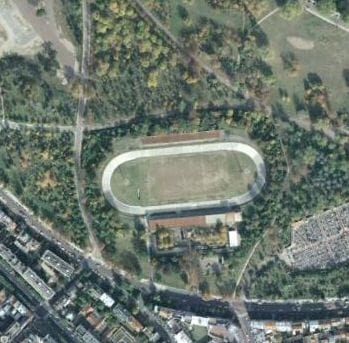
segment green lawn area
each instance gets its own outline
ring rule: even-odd
[[[170,203],[224,199],[230,198],[247,192],[255,177],[256,168],[253,161],[246,155],[235,152],[220,151],[207,153],[152,157],[147,159],[143,158],[127,162],[116,169],[112,177],[112,189],[116,196],[123,202],[145,206]],[[138,199],[138,189],[140,198]]]
[[[170,0],[165,4],[154,4],[154,0],[147,0],[146,3],[149,9],[153,11],[159,18],[163,20],[173,34],[179,37],[181,29],[186,27],[185,22],[180,15],[180,7],[185,8],[188,14],[188,19],[187,20],[195,24],[202,18],[205,18],[213,21],[214,23],[236,29],[249,28],[253,23],[251,19],[254,18],[256,22],[277,7],[275,0],[268,0],[246,1],[245,4],[246,8],[243,9],[236,5],[226,9],[220,8],[214,8],[210,6],[207,0]]]
[[[162,284],[168,285],[168,286],[176,288],[185,289],[187,288],[187,286],[180,277],[179,273],[176,273],[172,271],[168,273],[163,273],[165,272],[158,271],[161,276],[161,278],[158,282]]]
[[[188,11],[189,15],[191,21],[196,22],[201,18],[199,17],[205,17],[212,20],[217,24],[226,25],[233,28],[239,28],[243,26],[243,20],[244,13],[240,10],[216,10],[209,6],[206,0],[194,0],[189,3],[187,1],[179,0],[169,0],[170,4],[170,10],[169,25],[170,31],[174,34],[179,37],[181,29],[185,28],[184,21],[180,17],[178,13],[178,6],[182,6]]]
[[[268,38],[270,46],[270,52],[268,62],[272,67],[277,83],[272,95],[274,104],[279,102],[287,113],[293,115],[304,107],[304,97],[305,93],[304,82],[307,79],[319,77],[329,96],[330,107],[332,111],[348,108],[349,104],[349,99],[348,95],[349,87],[349,61],[348,57],[349,51],[349,34],[334,27],[308,13],[304,13],[290,22],[282,18],[277,14],[268,19],[261,25]],[[297,66],[295,71],[291,72],[284,67],[282,55],[286,56],[294,61]],[[289,42],[290,38],[295,38],[299,39],[308,46],[307,49],[302,49]],[[281,101],[280,90],[287,91],[287,96]]]
[[[140,275],[138,276],[140,279],[145,278],[149,278],[149,274],[151,266],[150,265],[148,261],[148,257],[146,253],[140,253],[136,252],[133,243],[132,245],[133,230],[131,229],[126,229],[128,230],[124,230],[117,233],[117,242],[116,253],[114,257],[117,262],[121,254],[126,251],[131,252],[132,252],[137,256],[141,269]]]
[[[202,339],[206,337],[207,337],[207,329],[206,327],[198,326],[195,325],[192,327],[191,336],[194,341],[194,342],[198,342]]]

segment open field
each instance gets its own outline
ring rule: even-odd
[[[170,156],[161,156],[148,159],[142,158],[125,163],[115,170],[112,179],[112,191],[119,196],[120,200],[126,203],[146,206],[191,201],[219,199],[223,199],[238,195],[248,191],[250,186],[254,181],[256,169],[252,160],[244,154],[233,152],[220,151],[218,152]],[[140,199],[137,198],[137,189],[140,189]]]
[[[211,143],[165,147],[130,151],[114,157],[107,165],[102,176],[102,187],[107,200],[116,208],[122,212],[135,215],[143,215],[149,212],[157,212],[240,205],[249,201],[259,193],[265,182],[265,167],[262,158],[256,150],[247,144],[232,142]]]
[[[184,21],[179,17],[178,10],[178,6],[183,6],[188,12],[191,19],[194,23],[198,21],[201,17],[205,17],[209,19],[218,24],[225,25],[234,28],[238,28],[243,26],[244,14],[241,10],[215,10],[207,4],[207,2],[203,0],[196,0],[189,4],[184,1],[180,0],[170,0],[170,16],[169,25],[171,32],[175,34],[176,36],[180,36],[180,31],[185,28]]]
[[[349,107],[349,99],[348,95],[349,87],[348,77],[349,63],[348,57],[349,51],[349,34],[338,29],[307,13],[303,14],[291,21],[284,20],[277,14],[262,23],[262,28],[268,38],[271,52],[268,60],[277,79],[277,87],[274,87],[273,96],[274,103],[279,102],[288,114],[293,114],[304,108],[305,82],[315,80],[325,87],[329,96],[330,110],[335,111]],[[284,101],[281,100],[280,89],[285,92]],[[292,65],[287,68],[287,63]]]
[[[198,23],[201,18],[206,18],[216,24],[226,26],[230,28],[237,29],[249,28],[253,23],[251,19],[253,18],[257,21],[276,8],[276,2],[273,0],[265,0],[249,1],[245,2],[245,8],[241,7],[238,3],[227,8],[215,8],[210,5],[207,0],[193,0],[189,1],[183,0],[170,0],[165,4],[159,4],[152,0],[146,0],[147,7],[163,21],[174,35],[179,37],[182,29],[184,30],[189,21],[194,24]],[[183,18],[183,8],[186,11],[189,19]]]

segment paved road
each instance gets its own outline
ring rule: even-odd
[[[20,0],[12,0],[19,10],[22,16],[29,22],[40,37],[45,41],[50,41],[54,47],[57,52],[57,58],[59,62],[62,66],[68,66],[74,70],[75,64],[75,53],[74,46],[68,41],[62,37],[62,34],[60,34],[57,27],[53,10],[53,0],[46,0],[47,6],[47,16],[40,17],[36,15],[35,7],[30,5],[28,1]]]
[[[58,232],[52,230],[43,222],[39,219],[35,217],[33,212],[19,201],[13,194],[6,190],[0,185],[0,201],[6,205],[13,213],[23,218],[27,224],[29,226],[46,239],[54,243],[59,246],[62,250],[66,252],[72,256],[82,254],[82,250],[70,242],[65,240],[64,237],[60,236]]]
[[[292,321],[313,320],[322,320],[341,317],[348,317],[349,313],[349,302],[344,300],[334,301],[319,301],[315,302],[293,301],[286,300],[286,301],[263,301],[256,302],[246,301],[245,304],[250,317],[253,320],[288,320]]]
[[[106,197],[110,204],[122,212],[132,215],[138,215],[142,216],[149,213],[170,212],[174,211],[200,209],[216,207],[225,207],[244,204],[253,199],[262,189],[265,183],[266,171],[264,162],[260,154],[253,148],[246,144],[234,142],[220,142],[218,143],[211,143],[157,148],[131,151],[117,156],[109,162],[104,171],[102,177],[102,189]],[[143,157],[168,156],[193,153],[200,153],[214,151],[223,151],[221,150],[232,151],[237,151],[247,155],[255,162],[257,173],[257,178],[249,191],[241,195],[225,200],[216,200],[196,202],[178,203],[154,206],[141,206],[126,204],[119,200],[113,192],[111,186],[111,179],[114,172],[120,165],[126,162],[134,160]]]
[[[249,320],[244,309],[246,307],[249,316],[256,320],[269,320],[278,319],[283,320],[322,319],[332,318],[340,313],[349,317],[349,300],[341,299],[327,299],[323,301],[305,300],[291,300],[275,301],[271,302],[266,300],[257,299],[255,300],[246,300],[242,306],[241,301],[232,301],[230,304],[232,310],[236,313],[239,320],[243,321],[240,327],[248,328]],[[70,243],[66,241],[64,237],[58,237],[58,234],[45,227],[44,224],[36,219],[31,211],[24,206],[10,193],[0,188],[0,201],[4,203],[8,208],[17,215],[23,217],[29,226],[50,241],[56,244],[68,254],[74,256],[78,259],[85,262],[94,272],[104,278],[113,282],[113,275],[108,266],[102,265],[97,261],[87,257],[85,253]],[[169,288],[171,293],[175,295],[180,299],[189,299],[184,303],[188,303],[192,299],[194,303],[199,299],[197,295],[184,290],[178,290],[173,288]],[[136,286],[140,288],[147,287],[149,281],[145,280],[138,282],[134,280],[126,273],[114,268],[114,271],[122,275]],[[156,284],[156,288],[160,290],[166,290],[166,286]],[[217,299],[216,306],[224,306],[224,301]],[[244,342],[249,342],[245,338]]]
[[[252,329],[250,323],[250,319],[244,301],[235,300],[231,302],[231,306],[238,319],[240,325],[241,331],[242,329],[241,341],[245,343],[252,343],[254,342],[254,338],[252,333]]]

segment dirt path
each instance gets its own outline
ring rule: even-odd
[[[256,25],[251,28],[251,30],[255,28],[256,26],[260,25],[266,20],[270,17],[274,15],[275,14],[280,11],[280,7],[278,7],[276,8],[272,11],[259,20]]]
[[[317,11],[308,7],[306,7],[305,10],[309,13],[330,24],[348,33],[349,33],[349,28],[346,27],[322,15]]]
[[[240,273],[236,282],[236,285],[233,294],[233,299],[235,299],[238,288],[241,282],[242,278],[249,263],[255,252],[255,251],[260,244],[265,235],[267,231],[265,231],[265,232],[262,237],[262,238],[257,241],[251,250],[249,255],[243,266],[243,267],[240,272]]]
[[[153,13],[149,10],[141,0],[130,0],[130,2],[143,17],[145,16],[157,26],[159,30],[161,30],[167,37],[169,39],[188,57],[192,60],[205,71],[209,74],[214,75],[220,82],[224,84],[228,87],[232,87],[227,77],[216,71],[210,66],[196,55],[189,52],[185,49],[180,41],[169,31]]]
[[[83,124],[86,111],[87,101],[83,86],[81,89],[76,119],[74,143],[74,161],[75,165],[74,174],[74,178],[78,200],[81,215],[88,231],[92,257],[97,260],[103,262],[103,259],[97,238],[93,229],[93,220],[91,215],[88,211],[86,205],[87,201],[84,186],[84,176],[81,164],[82,144],[83,140],[84,126]],[[83,48],[81,66],[82,82],[85,87],[85,82],[88,78],[88,69],[90,58],[90,39],[91,21],[89,9],[87,2],[87,0],[82,0],[83,22]]]

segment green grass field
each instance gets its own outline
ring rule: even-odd
[[[201,17],[205,17],[213,21],[218,24],[225,25],[229,27],[238,28],[243,26],[243,18],[244,14],[240,11],[236,10],[235,11],[231,10],[221,11],[223,10],[215,10],[207,4],[207,2],[203,0],[196,0],[192,1],[192,4],[189,4],[184,1],[180,0],[170,0],[170,16],[169,25],[171,32],[177,36],[180,36],[180,30],[185,27],[184,22],[178,15],[178,6],[183,6],[188,11],[190,19],[194,23],[198,21]]]
[[[273,103],[279,102],[288,114],[294,114],[302,108],[304,100],[304,80],[308,78],[309,74],[320,78],[323,85],[328,91],[331,110],[335,111],[349,107],[348,87],[349,61],[348,57],[349,53],[349,34],[307,13],[304,13],[290,22],[282,18],[278,14],[271,17],[262,24],[262,28],[268,37],[271,53],[268,61],[272,68],[277,79],[277,83],[273,90]],[[293,74],[284,68],[284,63],[280,55],[287,54],[296,60],[298,65],[297,70]],[[291,44],[288,40],[291,37],[297,37],[313,46],[312,48],[302,49]],[[282,102],[279,89],[287,91],[287,96]]]
[[[169,24],[170,31],[179,37],[180,30],[185,27],[184,21],[180,17],[178,13],[178,6],[184,7],[188,12],[190,20],[194,23],[198,21],[202,16],[214,22],[214,23],[237,29],[249,28],[253,24],[250,19],[252,15],[257,21],[276,7],[275,0],[259,0],[254,7],[246,5],[250,13],[248,14],[246,10],[242,10],[237,7],[228,9],[213,9],[207,2],[207,0],[193,0],[189,1],[183,0],[169,0],[170,7]]]
[[[254,181],[256,170],[254,163],[249,157],[241,153],[221,151],[207,153],[180,155],[168,157],[162,156],[146,159],[139,159],[125,163],[116,169],[112,177],[112,190],[118,199],[128,204],[145,206],[194,201],[225,199],[245,193]],[[138,188],[140,192],[140,199],[136,198]]]

